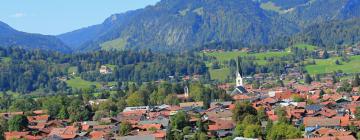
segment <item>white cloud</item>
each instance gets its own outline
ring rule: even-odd
[[[10,17],[15,18],[21,18],[25,16],[26,16],[26,14],[21,12],[17,12],[19,13],[16,13],[12,15],[10,15]]]

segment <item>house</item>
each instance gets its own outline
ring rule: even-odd
[[[151,135],[145,135],[141,136],[135,135],[137,136],[127,136],[115,138],[115,139],[120,140],[156,140],[155,136]]]
[[[210,104],[210,108],[219,107],[220,107],[220,106],[225,108],[229,108],[229,106],[233,103],[230,101],[227,101],[223,102],[211,102]]]
[[[203,107],[204,105],[204,103],[202,102],[184,102],[186,103],[181,103],[179,104],[181,108],[192,107]]]
[[[107,99],[97,99],[95,100],[91,100],[88,102],[91,106],[98,105],[102,103],[107,101]]]
[[[112,70],[108,67],[103,65],[103,67],[102,65],[99,71],[101,74],[111,74],[112,72]]]
[[[225,137],[231,135],[235,126],[234,122],[229,120],[212,119],[207,120],[208,124],[209,123],[208,127],[208,131],[213,135],[220,137]]]
[[[204,112],[203,117],[202,117],[204,120],[211,119],[229,120],[232,120],[233,112],[230,110],[220,107],[213,107],[215,108],[210,108]]]
[[[333,129],[327,128],[321,128],[317,130],[312,133],[314,137],[327,137],[336,136],[334,137],[343,136],[349,136],[353,133],[352,132],[346,131],[341,131]]]
[[[35,140],[40,139],[44,139],[44,137],[42,136],[35,136],[31,134],[31,133],[27,131],[28,132],[20,132],[15,131],[11,132],[5,132],[4,134],[5,140],[23,139]]]
[[[341,126],[340,121],[340,119],[336,118],[331,118],[315,117],[304,117],[303,119],[303,123],[305,127],[305,131],[310,132],[317,129],[321,127],[332,128],[339,128]]]
[[[309,138],[294,139],[290,139],[293,140],[357,140],[353,137],[355,136],[333,136],[331,137],[323,137]]]
[[[105,137],[109,137],[106,135],[108,134],[102,131],[92,131],[91,133],[90,131],[89,138],[92,140],[101,140],[107,138]]]
[[[50,140],[51,139],[73,139],[77,137],[77,133],[79,130],[79,129],[73,126],[68,126],[64,128],[53,128],[48,136]]]

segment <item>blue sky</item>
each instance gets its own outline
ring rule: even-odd
[[[51,35],[55,35],[96,24],[102,23],[106,18],[113,14],[125,12],[129,10],[133,10],[156,4],[160,0],[2,0],[0,6],[0,21],[4,22],[18,30],[33,33],[38,33]]]

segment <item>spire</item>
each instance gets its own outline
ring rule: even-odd
[[[237,65],[236,80],[236,87],[243,86],[243,77],[242,79],[243,73],[241,67],[241,59],[242,58],[238,57]]]
[[[242,63],[241,57],[238,57],[237,64],[237,76],[239,74],[242,78],[243,74],[241,66],[241,61]]]

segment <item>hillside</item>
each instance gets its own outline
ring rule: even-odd
[[[228,0],[224,1],[216,0],[163,0],[154,6],[149,6],[145,8],[120,14],[113,15],[107,19],[101,24],[92,26],[57,36],[63,41],[74,49],[79,51],[119,49],[130,48],[150,48],[154,50],[185,50],[191,48],[198,47],[210,44],[222,44],[225,42],[231,42],[245,46],[257,46],[279,44],[279,42],[284,42],[284,37],[289,37],[301,33],[305,33],[315,26],[341,20],[351,20],[360,16],[359,7],[360,3],[356,0],[295,0],[290,2],[286,0]],[[351,26],[356,26],[356,24],[351,24]]]
[[[355,18],[357,19],[353,19],[342,21],[335,21],[317,24],[310,26],[306,28],[300,33],[296,35],[293,39],[293,42],[296,42],[307,43],[319,46],[323,46],[323,47],[327,46],[342,45],[350,45],[355,44],[360,42],[360,18]]]
[[[0,46],[5,47],[21,47],[27,49],[39,49],[57,51],[68,53],[71,52],[71,49],[65,45],[62,41],[53,36],[49,36],[37,34],[32,34],[18,31],[12,28],[8,25],[2,22],[0,22]]]
[[[289,20],[297,24],[301,27],[305,27],[309,26],[313,24],[317,24],[333,20],[344,20],[359,17],[360,15],[360,1],[356,0],[290,0],[261,0],[259,1],[264,9],[277,12]]]
[[[180,49],[194,47],[216,42],[222,42],[227,41],[240,42],[244,44],[258,45],[267,44],[279,36],[288,36],[298,31],[295,25],[274,13],[266,11],[260,8],[259,4],[249,0],[229,0],[225,1],[211,0],[163,0],[154,6],[150,6],[146,8],[122,14],[113,15],[102,24],[79,30],[61,35],[58,37],[69,45],[74,44],[72,40],[78,40],[76,48],[84,50],[90,50],[99,49],[102,44],[116,39],[122,41],[112,41],[115,42],[120,42],[119,48],[128,47],[144,47],[161,50],[164,49]]]

